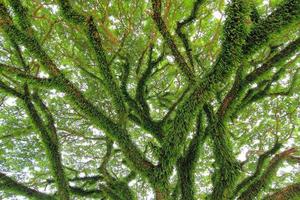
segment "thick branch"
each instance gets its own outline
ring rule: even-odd
[[[251,200],[255,198],[260,193],[268,187],[272,179],[276,173],[279,167],[282,163],[285,160],[292,154],[296,152],[296,148],[292,148],[287,150],[286,150],[278,154],[272,159],[267,167],[264,171],[262,175],[255,181],[242,193],[238,199],[239,200]]]
[[[61,157],[59,150],[57,136],[55,130],[47,128],[43,120],[38,113],[35,107],[30,100],[28,91],[26,91],[26,95],[24,99],[25,104],[27,108],[28,113],[31,118],[32,121],[35,126],[40,133],[41,138],[46,150],[46,154],[50,162],[51,169],[57,186],[59,199],[66,200],[70,199],[69,194],[69,186],[66,179],[63,168],[62,164]],[[44,102],[39,102],[40,106],[46,106],[42,103]],[[51,127],[55,125],[53,124],[52,123]],[[27,89],[25,88],[25,90],[29,90]],[[46,108],[42,108],[42,110],[44,109]]]
[[[204,0],[196,0],[194,3],[193,7],[189,16],[183,20],[177,23],[176,33],[177,33],[181,40],[184,45],[186,53],[192,66],[194,65],[193,60],[192,51],[189,40],[186,34],[182,32],[182,28],[190,24],[196,19],[198,10],[199,10],[201,4],[204,3]]]
[[[120,89],[115,80],[115,78],[112,73],[110,67],[109,69],[109,64],[106,58],[105,52],[102,46],[101,38],[96,25],[92,17],[93,16],[86,17],[74,11],[71,6],[69,0],[59,0],[59,4],[63,14],[67,19],[79,25],[82,25],[86,31],[86,35],[89,40],[90,44],[94,50],[97,60],[100,71],[104,80],[105,85],[104,85],[106,89],[112,97],[114,105],[116,108],[120,118],[120,124],[124,124],[124,121],[127,116],[126,113],[127,113],[122,94]]]
[[[78,88],[77,88],[68,80],[64,76],[59,70],[39,44],[35,38],[27,35],[17,29],[13,24],[10,18],[4,5],[0,3],[0,15],[4,23],[1,24],[3,29],[9,34],[10,34],[20,42],[24,44],[31,53],[36,56],[42,64],[50,70],[51,74],[55,77],[53,81],[54,86],[59,90],[67,94],[68,98],[72,106],[78,109],[86,115],[88,119],[92,121],[96,126],[104,130],[104,132],[114,140],[116,140],[123,151],[125,156],[135,169],[139,171],[145,175],[150,176],[151,172],[149,171],[152,167],[152,165],[144,156],[133,142],[125,129],[121,128],[119,125],[114,122],[109,118],[89,101],[87,100]]]
[[[255,171],[251,176],[247,177],[242,181],[238,184],[235,190],[233,195],[236,196],[239,192],[240,191],[248,185],[252,183],[256,178],[260,176],[266,163],[267,159],[277,152],[280,148],[282,146],[277,140],[273,147],[269,150],[265,152],[261,155],[260,155],[256,165],[256,167]]]
[[[218,115],[221,117],[225,117],[230,115],[234,110],[236,105],[238,104],[241,99],[245,94],[250,85],[255,82],[262,79],[265,74],[277,66],[278,66],[283,62],[294,55],[300,47],[300,38],[298,38],[278,53],[276,54],[270,59],[250,73],[242,80],[234,83],[234,84],[223,100],[223,101],[218,111]]]
[[[106,190],[92,189],[86,190],[79,187],[70,187],[70,192],[73,194],[83,197],[99,197],[97,198],[105,196],[105,192],[104,191]],[[104,186],[103,186],[100,188],[104,188]]]
[[[298,0],[286,0],[272,13],[265,19],[259,21],[255,26],[249,35],[246,40],[246,44],[243,46],[243,50],[245,55],[249,55],[252,54],[262,46],[268,43],[269,39],[272,34],[280,32],[281,30],[297,20],[299,20],[300,14],[300,1]]]
[[[300,197],[300,183],[296,183],[280,189],[276,192],[263,198],[263,200],[287,200],[296,199]]]
[[[177,163],[178,177],[180,186],[181,196],[182,199],[187,199],[191,200],[195,199],[195,169],[200,155],[200,151],[207,137],[207,131],[209,130],[204,130],[204,125],[203,114],[201,111],[198,116],[197,123],[196,132],[190,143],[188,148],[184,155],[179,159]]]
[[[16,15],[17,22],[21,29],[25,31],[29,31],[31,28],[31,24],[28,17],[27,9],[21,5],[21,1],[19,0],[10,0],[8,1],[13,10]]]
[[[211,128],[211,136],[213,144],[213,150],[215,159],[214,168],[215,168],[212,177],[213,186],[212,199],[219,199],[226,200],[230,198],[233,192],[233,188],[234,188],[241,169],[240,163],[236,159],[232,147],[229,134],[227,129],[225,125],[221,122],[217,121]]]
[[[163,169],[169,171],[165,174],[171,173],[173,164],[174,164],[179,156],[183,146],[183,141],[185,141],[188,133],[195,118],[195,113],[197,113],[202,105],[211,98],[211,92],[216,86],[218,82],[226,80],[234,69],[238,66],[242,56],[242,52],[241,48],[244,42],[244,38],[246,37],[246,32],[245,27],[248,10],[245,1],[241,0],[242,1],[237,0],[230,5],[228,11],[228,16],[225,25],[223,47],[223,51],[219,60],[212,71],[195,87],[193,92],[188,95],[185,99],[178,107],[176,111],[176,115],[172,123],[168,123],[164,128],[168,134],[167,133],[166,139],[163,145],[163,150],[161,158],[161,165],[167,168]]]
[[[179,67],[182,72],[190,82],[194,82],[195,78],[192,70],[185,60],[184,58],[179,51],[172,36],[167,27],[161,15],[161,0],[152,0],[153,15],[152,16],[159,30],[167,44],[171,50],[174,57],[179,66]]]
[[[298,38],[294,41],[289,43],[285,48],[275,55],[269,60],[261,66],[257,68],[252,72],[247,75],[245,79],[246,83],[253,83],[267,72],[271,70],[273,68],[279,65],[294,55],[300,48],[300,38]]]
[[[51,75],[56,76],[60,74],[60,72],[48,55],[47,55],[38,42],[34,37],[19,30],[16,27],[13,23],[11,17],[10,17],[6,8],[1,2],[0,4],[0,8],[1,26],[2,28],[10,38],[14,38],[17,42],[23,43],[28,49],[28,50],[32,52],[32,54],[38,58],[43,66],[46,67],[46,68]]]
[[[30,188],[12,179],[4,174],[0,172],[0,190],[12,192],[16,193],[14,194],[18,194],[37,200],[42,200],[40,199],[47,200],[54,200],[56,199],[52,196],[38,191]]]

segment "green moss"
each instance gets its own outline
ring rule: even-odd
[[[239,163],[236,159],[232,150],[232,146],[230,141],[230,137],[227,130],[223,123],[217,122],[211,128],[212,132],[211,133],[211,137],[213,145],[213,149],[215,157],[215,161],[214,166],[215,170],[212,176],[213,187],[213,191],[211,199],[223,199],[225,200],[230,198],[241,170],[241,167]]]
[[[252,54],[259,49],[262,45],[267,44],[271,35],[279,32],[284,28],[297,20],[299,20],[300,14],[300,1],[298,0],[286,0],[288,1],[283,1],[283,3],[270,15],[265,19],[258,22],[249,35],[246,40],[247,42],[245,46],[243,47],[243,51],[245,55],[249,55]]]
[[[56,198],[50,195],[45,194],[33,189],[29,188],[26,186],[10,178],[4,174],[0,172],[0,189],[4,191],[7,191],[12,192],[15,194],[23,195],[31,199],[38,200],[42,200],[40,199],[47,200],[56,200]]]
[[[16,17],[15,18],[17,22],[21,29],[25,31],[29,31],[31,27],[31,25],[30,21],[28,17],[28,10],[23,6],[22,5],[20,0],[8,0],[9,4],[12,8],[14,12]]]
[[[37,57],[43,66],[48,70],[50,74],[54,75],[58,75],[60,73],[58,69],[47,54],[45,52],[42,48],[39,43],[33,36],[29,36],[29,35],[19,30],[13,23],[10,17],[7,12],[6,8],[2,3],[0,9],[0,14],[1,16],[5,21],[2,26],[3,29],[9,37],[22,44],[27,47],[29,51],[33,53],[33,55]]]
[[[102,46],[102,42],[98,31],[92,16],[85,17],[73,10],[68,0],[60,0],[59,3],[61,9],[64,17],[74,23],[78,25],[82,26],[86,33],[86,37],[88,38],[89,43],[93,49],[95,53],[99,68],[105,85],[104,85],[109,94],[112,96],[113,102],[119,116],[119,124],[123,125],[126,124],[127,113],[127,109],[124,103],[124,98],[120,89],[109,67],[104,50]]]
[[[62,15],[69,20],[75,23],[84,23],[86,19],[83,15],[78,14],[77,12],[73,10],[71,6],[69,1],[67,0],[58,0],[58,2],[62,12]]]
[[[57,139],[54,140],[53,137],[57,138],[56,133],[46,127],[44,122],[38,113],[31,101],[27,92],[27,94],[24,99],[24,102],[27,109],[28,114],[40,135],[43,145],[44,145],[47,157],[49,160],[50,168],[54,177],[58,192],[58,197],[62,200],[66,200],[70,199],[69,192],[69,188],[63,169],[61,158],[57,141]]]
[[[277,140],[276,142],[272,148],[261,155],[260,156],[257,162],[255,171],[252,175],[247,177],[238,184],[234,192],[233,196],[236,197],[241,190],[248,186],[260,176],[262,176],[261,175],[266,164],[268,160],[268,158],[275,154],[281,147],[282,145]]]
[[[284,199],[295,200],[299,199],[300,195],[300,183],[294,183],[296,184],[292,184],[284,188],[279,189],[278,191],[270,195],[269,195],[262,199],[264,200],[280,200]]]
[[[244,192],[239,196],[238,200],[251,200],[253,199],[264,191],[270,186],[271,182],[271,181],[274,177],[275,176],[278,169],[283,162],[285,160],[293,153],[296,151],[292,148],[285,151],[274,156],[264,171],[262,175],[250,184]]]
[[[191,200],[196,199],[195,194],[195,172],[198,160],[199,160],[200,152],[205,142],[208,135],[208,129],[204,130],[203,112],[200,112],[200,113],[197,120],[197,128],[196,133],[192,139],[190,143],[188,148],[181,158],[179,158],[177,164],[178,182],[181,193],[181,198],[183,199],[187,199]]]

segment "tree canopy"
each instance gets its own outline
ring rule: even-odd
[[[75,199],[131,200],[143,199],[170,200],[234,200],[292,200],[300,199],[300,94],[299,59],[300,37],[300,0],[220,0],[216,1],[196,0],[88,0],[0,0],[0,184],[0,199],[70,200]]]

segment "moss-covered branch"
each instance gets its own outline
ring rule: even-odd
[[[260,193],[268,188],[271,182],[273,177],[275,176],[278,169],[284,160],[285,160],[292,154],[296,152],[296,148],[291,148],[280,153],[273,157],[269,164],[260,177],[249,185],[245,191],[239,196],[238,200],[251,200],[258,196]]]
[[[300,4],[299,0],[287,0],[282,3],[276,10],[264,19],[261,19],[256,22],[254,27],[249,34],[243,47],[243,54],[247,57],[251,55],[257,51],[261,46],[268,44],[269,38],[274,34],[279,33],[283,29],[290,25],[299,20],[300,14]],[[240,82],[239,84],[235,84],[227,94],[218,112],[219,115],[226,118],[227,110],[234,110],[235,105],[234,101],[239,101],[239,95],[244,95],[246,89],[245,85],[249,84],[257,80],[274,67],[293,55],[299,48],[299,38],[292,42],[284,49],[261,66],[256,69],[252,73],[248,74],[244,81]],[[253,3],[252,5],[252,12],[253,10]]]
[[[35,103],[40,110],[42,115],[45,119],[45,124],[47,127],[49,131],[49,134],[53,142],[54,143],[58,144],[57,131],[55,126],[55,122],[53,116],[51,112],[45,104],[40,97],[37,92],[35,92],[32,94],[32,98]]]
[[[258,67],[253,71],[246,76],[245,79],[246,83],[252,83],[259,79],[261,79],[261,77],[272,69],[283,63],[293,56],[295,55],[300,48],[300,38],[297,38],[296,40],[289,43],[286,47],[276,54],[270,59],[264,63],[259,67]]]
[[[243,47],[243,51],[246,56],[252,54],[264,45],[268,43],[271,35],[278,33],[285,28],[300,19],[300,0],[287,0],[282,2],[282,3],[277,9],[264,19],[259,20],[254,27],[247,38],[244,46]]]
[[[0,79],[0,90],[1,90],[10,95],[20,98],[24,98],[24,95],[18,91],[13,88],[10,87],[2,81]]]
[[[32,121],[36,128],[39,132],[46,151],[46,154],[49,160],[51,170],[53,174],[57,188],[58,192],[58,197],[62,200],[66,200],[70,199],[69,192],[69,186],[65,176],[61,159],[57,137],[55,127],[54,129],[54,124],[48,125],[52,128],[49,129],[46,125],[44,121],[39,114],[31,100],[28,88],[25,88],[26,95],[24,99],[25,104],[29,115]],[[45,112],[46,107],[42,101],[36,96],[36,100],[38,105],[43,112]],[[54,123],[51,120],[50,123]]]
[[[214,166],[215,170],[212,176],[213,187],[213,191],[210,199],[220,199],[225,200],[230,198],[232,194],[241,169],[240,163],[236,159],[232,147],[229,134],[225,124],[219,121],[217,121],[212,128],[211,133],[211,137],[213,144],[213,148],[215,160]]]
[[[178,179],[182,199],[187,199],[191,200],[195,199],[195,169],[200,155],[200,151],[207,137],[207,134],[208,130],[205,130],[203,112],[201,112],[198,116],[196,130],[196,132],[189,145],[186,151],[182,157],[178,159],[177,165]]]
[[[135,144],[133,142],[125,129],[122,128],[115,123],[109,118],[105,115],[96,107],[83,96],[84,95],[68,81],[64,79],[61,84],[65,86],[62,90],[67,93],[71,102],[74,107],[78,109],[85,114],[88,118],[92,122],[98,127],[105,131],[105,132],[112,140],[116,140],[122,150],[129,163],[131,163],[133,168],[138,171],[145,175],[148,175],[152,172],[148,171],[152,168],[152,165],[145,157]]]
[[[52,82],[55,87],[62,92],[66,93],[71,104],[74,108],[85,114],[88,119],[98,127],[100,128],[114,140],[116,140],[123,151],[124,154],[128,160],[136,170],[140,171],[143,175],[147,174],[147,175],[151,174],[150,169],[152,168],[152,164],[146,160],[144,156],[133,142],[125,129],[124,129],[117,124],[111,119],[106,116],[103,112],[96,107],[88,100],[85,97],[80,90],[73,85],[69,80],[67,80],[47,54],[39,44],[35,37],[34,37],[22,32],[16,28],[8,14],[6,7],[2,4],[0,4],[0,13],[1,19],[5,21],[1,25],[1,26],[7,34],[11,34],[17,41],[25,45],[25,46],[49,71],[54,77],[54,81],[53,79]]]
[[[5,173],[0,172],[0,190],[5,191],[12,192],[15,194],[19,194],[27,197],[32,199],[39,200],[43,199],[44,200],[54,200],[57,199],[52,196],[38,191],[34,189],[32,189],[28,187],[23,184],[16,181],[4,174]]]
[[[139,80],[137,85],[136,92],[136,101],[139,103],[143,110],[143,113],[147,115],[148,118],[150,114],[150,112],[149,106],[145,98],[146,93],[145,88],[146,90],[146,84],[148,80],[151,76],[152,71],[155,66],[153,62],[153,50],[154,46],[155,45],[151,44],[149,49],[149,53],[148,64],[146,69]]]
[[[145,82],[146,84],[145,78],[141,79],[140,79],[138,88],[137,86],[136,98],[136,99],[131,97],[127,89],[128,80],[130,71],[130,64],[128,60],[129,59],[125,59],[125,63],[123,67],[123,72],[121,80],[121,90],[123,94],[124,98],[127,103],[129,107],[135,113],[133,114],[129,113],[131,114],[128,115],[129,119],[143,128],[150,133],[159,141],[161,141],[163,137],[162,131],[160,126],[159,123],[154,122],[151,117],[149,111],[147,112],[148,105],[144,98],[144,92]],[[142,108],[138,103],[136,100],[137,99],[141,100],[140,104],[144,105],[145,108],[146,106],[146,110],[144,113]],[[152,65],[147,68],[152,68],[153,66]],[[150,76],[150,72],[149,75],[143,75],[146,76]]]
[[[83,197],[101,198],[103,198],[105,195],[105,189],[107,190],[107,189],[104,185],[100,185],[101,188],[105,188],[102,190],[98,189],[83,189],[79,187],[70,187],[70,192],[75,195]]]
[[[114,76],[113,75],[110,68],[109,69],[109,64],[106,57],[105,52],[102,46],[102,43],[100,35],[97,29],[97,26],[92,16],[85,16],[81,14],[76,12],[72,7],[69,0],[59,0],[59,5],[61,10],[64,17],[70,21],[78,25],[83,27],[86,33],[86,37],[88,38],[90,44],[94,50],[100,71],[105,84],[105,87],[108,93],[112,96],[113,102],[116,108],[119,115],[120,120],[120,124],[124,124],[127,116],[127,111],[125,105],[123,96],[119,86],[118,86]]]
[[[272,75],[269,79],[258,82],[257,87],[249,89],[246,94],[240,102],[238,108],[234,110],[232,116],[236,118],[237,114],[249,105],[262,99],[271,96],[271,97],[278,96],[289,96],[293,94],[296,80],[298,79],[298,69],[295,73],[290,84],[286,90],[285,91],[277,92],[272,92],[271,89],[272,84],[277,82],[286,72],[286,70],[287,70],[285,66],[283,66]]]
[[[256,168],[253,174],[252,175],[247,177],[238,184],[234,192],[233,196],[237,196],[240,191],[244,188],[251,184],[254,180],[262,174],[264,168],[268,158],[269,158],[273,155],[279,150],[282,145],[277,141],[276,142],[271,149],[267,151],[260,155],[256,165]]]
[[[7,9],[4,5],[4,4],[0,3],[0,15],[2,23],[1,22],[1,27],[10,38],[14,38],[15,41],[21,43],[26,46],[31,53],[37,58],[38,58],[41,63],[48,71],[51,75],[56,76],[60,74],[59,70],[56,66],[51,59],[42,48],[39,43],[33,35],[31,34],[20,31],[13,23],[12,19],[9,15]]]
[[[263,200],[289,200],[298,199],[300,196],[300,183],[294,183],[296,184],[287,185],[289,186],[279,189],[278,190],[278,191],[263,198]]]
[[[152,6],[153,14],[152,16],[158,28],[158,29],[162,35],[168,46],[171,50],[174,57],[180,69],[185,76],[189,81],[193,82],[195,81],[195,77],[193,71],[184,58],[178,49],[177,45],[176,45],[172,35],[171,34],[168,29],[166,24],[163,19],[161,15],[161,8],[162,4],[161,0],[152,0]]]
[[[183,145],[182,141],[185,141],[188,133],[195,118],[195,113],[197,113],[202,105],[210,98],[212,90],[213,90],[218,82],[226,80],[235,68],[239,65],[242,58],[242,45],[244,44],[244,40],[247,34],[246,27],[246,20],[248,13],[247,3],[243,1],[233,1],[229,6],[227,12],[228,16],[225,23],[223,45],[222,44],[223,49],[219,60],[212,71],[200,82],[178,107],[174,119],[164,127],[165,130],[168,134],[163,145],[163,151],[161,157],[161,166],[164,172],[163,176],[170,175],[174,164],[182,151]]]
[[[300,69],[298,68],[295,73],[294,73],[288,86],[288,87],[280,91],[274,91],[276,92],[271,91],[267,93],[267,96],[290,96],[294,94],[295,93],[295,89],[297,86],[297,84],[300,78],[300,72],[299,74]]]
[[[105,192],[107,196],[113,199],[128,200],[135,200],[136,198],[135,194],[133,192],[129,187],[127,182],[121,179],[118,179],[111,175],[107,168],[106,168],[109,161],[112,155],[113,146],[113,142],[109,140],[107,140],[106,145],[106,153],[103,158],[99,170],[103,175],[103,178],[106,182],[108,189],[109,192]]]
[[[179,104],[182,102],[189,91],[190,89],[190,87],[186,87],[188,88],[184,89],[183,93],[181,95],[171,106],[168,111],[165,115],[160,122],[163,126],[166,122],[167,124],[169,120],[170,120],[171,116]]]
[[[17,24],[21,27],[22,30],[27,31],[31,31],[31,25],[30,20],[29,20],[27,11],[29,11],[24,7],[23,7],[20,0],[8,0],[9,4],[13,10],[16,17]]]
[[[189,40],[186,34],[181,30],[185,27],[190,24],[197,18],[197,14],[200,7],[205,1],[203,0],[196,0],[193,5],[193,7],[189,16],[181,21],[179,22],[177,22],[177,26],[176,31],[177,34],[180,38],[183,44],[191,66],[194,66],[192,51]]]
[[[221,117],[225,118],[229,116],[234,112],[236,107],[247,92],[251,84],[265,79],[264,76],[273,69],[279,66],[295,54],[300,47],[300,37],[294,41],[289,43],[286,47],[264,63],[259,67],[258,67],[247,75],[243,79],[239,81],[234,83],[232,87],[223,100],[221,106],[219,107],[218,114]]]
[[[257,9],[257,6],[255,1],[252,1],[250,5],[251,11],[250,15],[251,21],[255,24],[256,24],[260,21],[261,17]]]

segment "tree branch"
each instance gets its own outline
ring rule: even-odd
[[[189,145],[187,150],[182,157],[178,159],[177,165],[178,175],[178,181],[180,185],[181,197],[183,199],[187,199],[191,200],[195,199],[195,169],[200,155],[200,151],[206,139],[208,134],[207,135],[208,130],[204,130],[204,125],[203,112],[201,111],[198,116],[197,121],[196,132]]]
[[[102,46],[101,38],[96,25],[91,15],[87,17],[80,14],[73,10],[70,4],[69,0],[59,0],[59,4],[63,14],[65,18],[71,21],[76,24],[83,26],[86,31],[86,35],[95,53],[100,71],[104,80],[105,85],[104,85],[106,89],[112,97],[114,105],[117,110],[118,114],[120,118],[120,124],[125,124],[125,120],[127,117],[127,111],[125,106],[123,97],[119,87],[117,84],[109,66],[109,64],[106,58],[105,52]]]
[[[152,6],[153,14],[152,16],[159,30],[167,44],[171,50],[174,57],[179,66],[179,67],[182,72],[190,82],[195,82],[195,77],[192,70],[188,64],[186,62],[184,58],[179,51],[172,36],[168,30],[168,29],[161,15],[161,0],[152,0]]]
[[[239,196],[238,200],[251,200],[258,196],[259,192],[260,193],[268,187],[271,181],[269,181],[273,178],[282,162],[287,159],[290,155],[296,152],[296,148],[292,148],[284,151],[278,154],[274,157],[272,159],[269,164],[260,177],[247,187],[247,189]]]
[[[59,146],[56,132],[55,127],[53,130],[54,124],[51,124],[51,129],[48,129],[43,120],[38,113],[30,98],[28,88],[25,88],[25,95],[24,102],[26,106],[29,115],[32,121],[36,128],[40,133],[41,138],[46,150],[46,154],[50,162],[50,168],[53,174],[57,188],[59,199],[66,200],[70,199],[69,194],[69,186],[67,181],[65,175],[62,164],[61,157],[59,150]],[[39,98],[38,106],[40,107],[42,106],[41,110],[45,112],[45,106]]]
[[[12,21],[7,12],[7,10],[3,4],[0,4],[0,15],[3,22],[1,25],[7,34],[12,34],[12,36],[25,45],[30,52],[38,58],[43,65],[49,69],[51,75],[55,77],[55,82],[54,84],[57,89],[67,94],[68,98],[72,106],[78,109],[82,112],[98,127],[104,130],[105,133],[112,139],[117,141],[123,152],[126,158],[131,163],[135,170],[139,171],[143,174],[150,177],[152,165],[133,142],[126,130],[121,127],[109,118],[100,110],[96,107],[88,100],[84,96],[81,91],[77,88],[67,79],[64,76],[59,70],[39,44],[37,40],[34,37],[26,35],[26,34],[20,31],[13,25]],[[78,20],[82,19],[77,15],[74,19]],[[73,12],[71,12],[71,16],[75,16]],[[61,3],[65,6],[67,4]]]
[[[37,200],[45,199],[46,200],[54,200],[57,199],[52,196],[38,191],[30,188],[12,179],[4,174],[5,173],[0,172],[0,189],[4,191],[8,191],[12,192]]]
[[[121,83],[121,90],[123,94],[125,100],[131,109],[134,111],[135,115],[131,113],[128,115],[129,119],[137,124],[142,127],[150,133],[159,141],[161,141],[163,136],[162,131],[159,125],[159,124],[154,122],[149,114],[151,113],[149,113],[143,112],[143,110],[138,104],[136,100],[131,97],[127,90],[127,86],[130,69],[130,65],[128,60],[126,59],[125,58],[126,63],[124,65],[124,70],[122,74]],[[145,84],[145,82],[141,81],[144,82],[139,84],[141,85],[137,87],[141,89],[139,90],[143,90],[143,84]],[[137,93],[141,92],[143,91],[137,91]],[[145,100],[143,96],[142,99],[144,99]],[[147,104],[146,107],[148,106]]]
[[[280,189],[278,191],[263,198],[263,200],[285,200],[296,199],[300,197],[300,183],[296,183]]]
[[[229,5],[228,16],[225,23],[223,49],[219,60],[212,71],[198,84],[194,87],[194,91],[178,106],[174,120],[163,128],[167,131],[166,139],[162,146],[163,146],[163,150],[160,161],[162,166],[166,166],[164,170],[164,175],[172,173],[172,166],[177,160],[183,147],[183,141],[185,141],[188,133],[194,120],[195,115],[203,104],[212,96],[210,90],[214,88],[218,82],[226,80],[242,58],[242,52],[241,48],[244,42],[244,38],[246,37],[245,27],[247,14],[248,13],[247,4],[242,0],[238,0]]]
[[[16,90],[8,86],[3,82],[0,80],[0,90],[2,90],[7,93],[7,94],[12,95],[16,97],[21,98],[21,99],[24,98],[24,95]]]
[[[266,163],[267,159],[271,157],[273,155],[280,149],[282,145],[276,140],[276,141],[272,148],[269,150],[260,155],[258,160],[256,166],[255,172],[250,176],[247,177],[238,184],[233,194],[235,196],[237,196],[240,191],[244,188],[252,183],[256,178],[260,176]]]
[[[189,16],[183,20],[179,22],[177,22],[177,26],[176,31],[177,35],[179,36],[181,40],[184,45],[186,53],[189,59],[190,64],[193,66],[194,66],[192,51],[191,47],[189,43],[189,39],[188,39],[186,34],[182,32],[182,28],[190,24],[196,19],[197,15],[197,13],[200,7],[205,1],[203,0],[196,0],[193,5],[193,7]]]
[[[263,19],[258,22],[250,33],[246,40],[246,44],[243,47],[243,51],[246,56],[252,54],[262,46],[268,43],[271,35],[279,32],[283,29],[297,20],[300,16],[300,4],[299,0],[286,0],[273,12],[264,19]]]
[[[294,41],[290,43],[290,44],[259,67],[254,70],[248,74],[245,78],[240,81],[234,83],[232,87],[223,100],[221,105],[218,110],[218,115],[223,118],[230,116],[241,99],[246,93],[247,90],[251,84],[259,80],[262,80],[264,75],[271,70],[277,66],[281,64],[289,58],[293,56],[296,51],[300,48],[300,38],[299,38]]]

